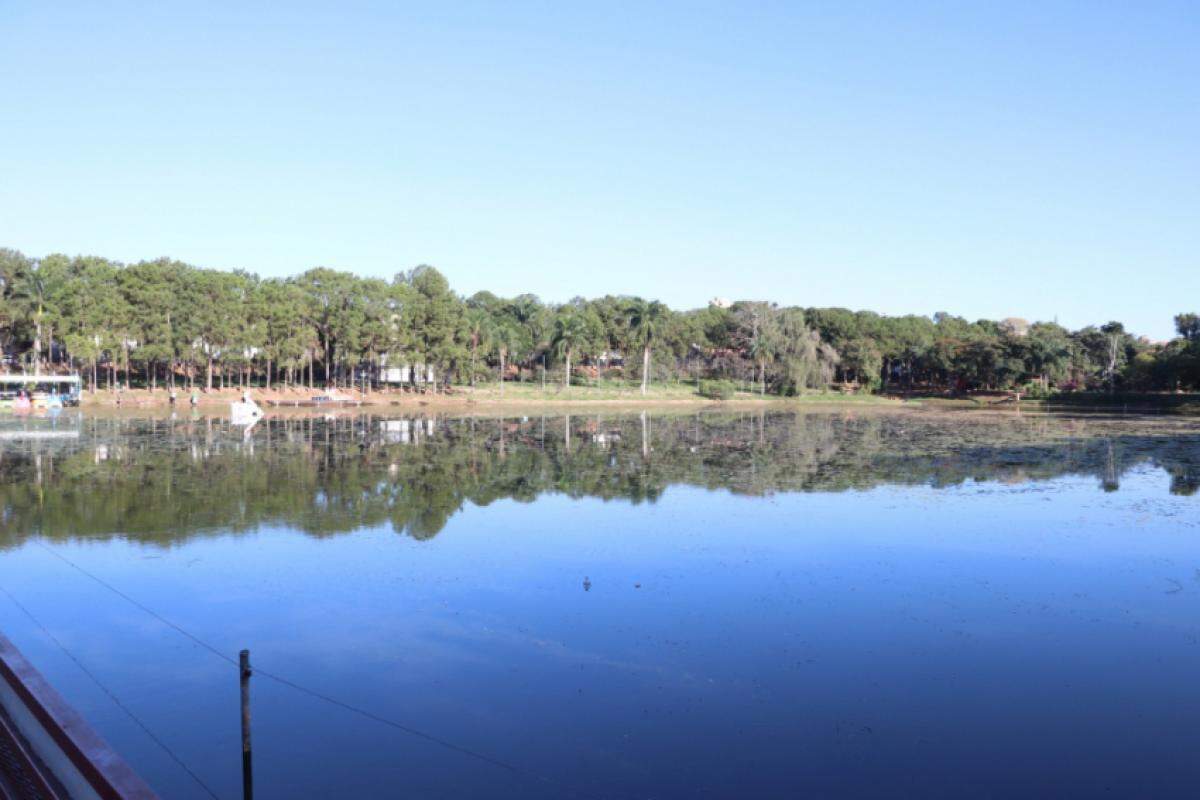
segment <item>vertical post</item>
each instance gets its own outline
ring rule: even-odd
[[[252,673],[249,661],[249,650],[241,650],[239,656],[241,715],[242,767],[243,787],[243,800],[252,800],[253,792],[250,723],[250,706],[249,681]]]

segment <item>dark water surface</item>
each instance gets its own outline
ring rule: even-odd
[[[217,418],[0,420],[0,586],[32,614],[0,595],[0,628],[165,798],[210,796],[80,669],[81,663],[221,799],[241,796],[237,671],[163,619],[233,658],[245,647],[260,668],[345,705],[335,705],[259,673],[252,681],[256,784],[259,798],[697,798],[839,796],[1187,796],[1200,777],[1200,426],[1164,419],[855,411],[758,414],[603,414],[507,419],[283,418],[260,423],[247,435]]]

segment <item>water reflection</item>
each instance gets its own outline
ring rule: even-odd
[[[686,798],[711,797],[1046,795],[1172,795],[1195,782],[1200,552],[1194,494],[1200,479],[1200,432],[1183,420],[911,412],[669,413],[639,412],[522,417],[277,416],[246,431],[215,417],[0,419],[0,582],[225,798],[240,791],[238,681],[228,665],[161,621],[165,618],[230,656],[247,647],[259,668],[548,779],[531,780],[262,680],[255,687],[256,772],[262,797],[426,797],[557,798],[567,796]],[[207,796],[17,609],[0,603],[0,628],[165,798]]]
[[[673,484],[751,495],[865,489],[884,484],[947,486],[969,481],[1039,482],[1067,474],[1093,475],[1102,491],[1118,491],[1124,473],[1144,465],[1165,470],[1172,494],[1191,495],[1200,487],[1200,435],[1185,423],[1156,419],[983,416],[918,413],[724,413],[660,414],[643,413],[511,418],[337,416],[284,417],[266,420],[247,433],[217,417],[151,418],[64,416],[57,419],[7,421],[0,429],[0,546],[9,547],[38,532],[51,537],[123,536],[166,544],[207,532],[249,530],[265,523],[281,523],[319,537],[389,522],[394,530],[421,540],[435,536],[465,503],[485,505],[504,497],[528,502],[545,493],[651,503]]]

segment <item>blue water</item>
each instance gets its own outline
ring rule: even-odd
[[[1171,796],[1190,795],[1200,778],[1200,497],[1180,492],[1162,465],[1142,460],[1120,468],[1117,490],[1086,470],[1033,480],[991,474],[946,485],[929,481],[842,491],[769,491],[751,495],[681,483],[670,484],[651,502],[549,491],[461,505],[430,539],[404,535],[390,522],[371,521],[339,535],[314,536],[266,517],[245,530],[209,528],[163,542],[113,531],[23,537],[0,552],[0,583],[222,799],[241,794],[237,673],[230,665],[57,557],[62,556],[233,658],[242,647],[261,668],[442,742],[365,717],[259,675],[252,679],[255,774],[258,797],[603,798]],[[0,596],[0,627],[104,737],[166,798],[209,796],[22,612]],[[1200,441],[1185,429],[1162,432],[1193,466]]]

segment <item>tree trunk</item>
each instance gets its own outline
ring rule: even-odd
[[[210,353],[207,359],[207,367],[206,390],[210,392],[213,388],[213,359]]]
[[[506,351],[502,348],[499,352],[500,361],[499,384],[499,392],[501,397],[503,397],[504,391],[505,371]]]
[[[571,353],[569,348],[566,351],[564,373],[564,389],[570,389],[570,375]]]
[[[35,374],[40,373],[41,353],[42,327],[40,319],[41,312],[39,308],[38,317],[35,326],[35,339],[33,345],[33,361]]]
[[[648,387],[650,364],[650,347],[648,343],[644,348],[643,355],[643,371],[641,389],[641,395],[646,395]]]

